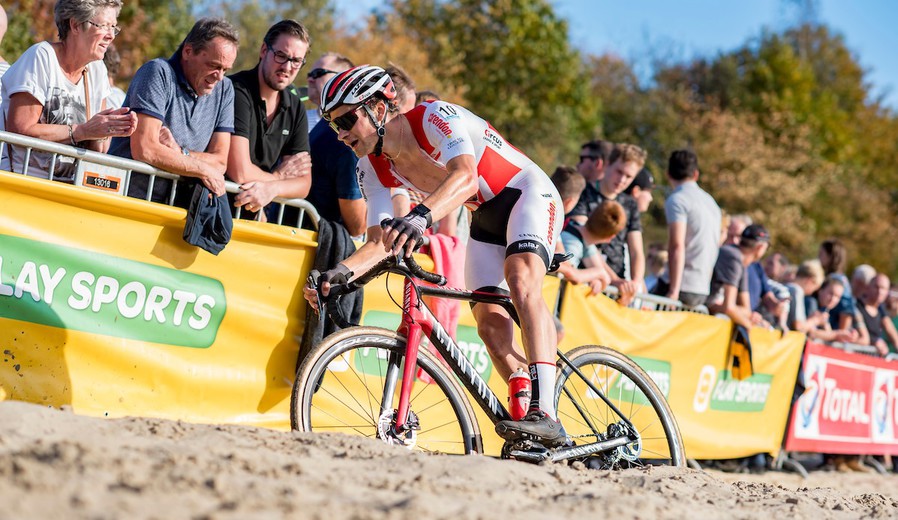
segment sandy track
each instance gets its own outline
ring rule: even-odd
[[[378,518],[487,518],[492,519],[629,518],[898,518],[898,476],[843,474],[816,472],[805,482],[795,475],[771,472],[760,476],[655,468],[611,473],[557,465],[535,466],[483,457],[449,457],[412,453],[362,438],[329,435],[293,434],[247,427],[197,425],[154,419],[94,419],[18,402],[0,402],[0,519],[46,518],[127,519]]]

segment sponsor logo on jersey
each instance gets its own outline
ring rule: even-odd
[[[451,149],[457,146],[463,142],[464,142],[464,138],[460,137],[458,138],[453,139],[448,143],[447,148]]]
[[[447,137],[451,137],[452,133],[448,123],[438,115],[434,113],[431,113],[428,118],[428,122],[437,128],[442,133]]]
[[[554,236],[554,232],[556,216],[557,211],[554,199],[550,204],[549,209],[549,222],[548,231],[547,235],[549,240],[552,241]]]
[[[490,144],[497,149],[501,149],[503,145],[503,141],[501,137],[490,129],[491,128],[486,128],[484,132],[484,140]]]

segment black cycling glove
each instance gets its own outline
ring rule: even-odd
[[[409,214],[402,218],[385,219],[381,223],[382,228],[391,228],[395,230],[399,233],[394,244],[388,244],[392,249],[403,235],[406,236],[406,243],[417,244],[423,235],[425,230],[429,228],[432,224],[430,209],[422,204],[418,204]]]
[[[347,283],[354,273],[342,263],[338,263],[335,267],[323,273],[314,269],[308,274],[307,282],[313,287],[320,291],[321,286],[324,282],[328,282],[332,285],[339,285]]]

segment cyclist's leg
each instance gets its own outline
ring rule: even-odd
[[[504,262],[506,275],[512,300],[519,315],[521,326],[521,334],[533,384],[531,407],[541,410],[552,418],[556,419],[554,399],[556,343],[557,337],[552,317],[542,295],[543,281],[547,268],[542,259],[538,255],[524,252],[510,255]]]
[[[510,212],[506,234],[507,247],[504,271],[514,305],[520,317],[522,337],[530,366],[533,385],[531,408],[542,410],[554,420],[556,416],[553,396],[555,380],[555,356],[557,345],[557,337],[552,316],[542,295],[543,282],[560,233],[563,207],[557,192],[545,174],[538,170],[522,178],[518,188],[521,194]]]
[[[477,325],[477,331],[486,346],[495,367],[505,380],[518,368],[526,369],[527,361],[523,354],[523,350],[517,345],[514,336],[514,323],[507,311],[498,305],[479,303],[472,306],[472,312]],[[508,289],[504,279],[503,261],[505,253],[505,246],[482,242],[472,238],[467,245],[467,260],[465,266],[466,286],[476,290],[486,290],[508,294]]]

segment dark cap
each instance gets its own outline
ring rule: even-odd
[[[652,190],[655,186],[653,175],[648,168],[643,167],[635,177],[631,184],[624,190],[624,193],[631,194],[634,187],[639,187],[643,190]]]
[[[758,242],[770,242],[770,236],[767,230],[761,225],[757,224],[753,224],[746,227],[741,234],[741,238]]]

